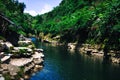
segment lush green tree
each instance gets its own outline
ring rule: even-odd
[[[59,35],[61,36],[61,40],[67,42],[74,42],[76,41],[80,43],[87,43],[85,42],[92,44],[104,44],[109,49],[120,49],[120,46],[117,44],[120,44],[120,1],[118,0],[62,0],[62,2],[56,7],[51,11],[47,13],[33,17],[31,15],[24,13],[23,12],[25,8],[25,4],[23,3],[19,3],[18,0],[0,0],[0,13],[2,13],[6,15],[8,17],[16,24],[22,27],[18,30],[20,34],[21,33],[26,34],[26,35],[30,33],[31,34],[39,35],[39,33],[49,34],[49,33],[55,36],[55,35]]]

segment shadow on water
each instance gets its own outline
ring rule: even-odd
[[[44,67],[41,71],[39,71],[32,76],[30,80],[120,80],[119,74],[120,72],[120,68],[118,64],[118,66],[111,64],[107,62],[103,59],[100,57],[92,57],[87,55],[81,54],[77,52],[69,52],[66,48],[65,46],[60,46],[54,47],[48,44],[46,44],[42,43],[42,47],[40,43],[39,46],[39,47],[44,49],[45,58]]]

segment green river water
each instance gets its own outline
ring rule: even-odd
[[[33,75],[32,76],[30,80],[120,80],[120,66],[116,64],[112,64],[102,59],[104,58],[98,57],[92,57],[85,54],[82,54],[78,52],[72,52],[68,51],[66,47],[64,46],[59,46],[55,47],[50,45],[51,44],[44,44],[42,43],[42,47],[41,44],[41,43],[38,43],[38,47],[41,48],[41,47],[44,49],[45,59],[44,64],[44,68],[40,71],[39,71]]]

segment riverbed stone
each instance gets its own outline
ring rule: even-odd
[[[45,60],[41,59],[34,59],[33,61],[36,65],[39,64],[40,64]]]
[[[33,68],[35,65],[36,64],[32,63],[30,64],[24,68],[24,72],[26,72]]]
[[[32,41],[31,40],[27,40],[25,41],[18,41],[19,46],[25,47],[32,44]]]
[[[92,52],[93,53],[98,53],[98,50],[97,49],[93,49]]]
[[[1,64],[1,68],[4,70],[7,70],[8,68],[8,64]]]
[[[75,50],[76,46],[76,43],[68,43],[68,49]]]
[[[44,51],[42,50],[44,49],[34,49],[35,52],[39,52],[39,53]]]
[[[20,71],[20,68],[14,65],[9,64],[8,66],[8,70],[11,74],[12,75],[14,76],[18,74],[16,73]]]
[[[98,52],[100,53],[98,54],[104,54],[104,51],[102,50]]]
[[[31,58],[17,58],[19,59],[15,58],[17,59],[11,59],[10,64],[17,66],[23,66],[30,63],[30,61],[31,63],[33,59]]]
[[[35,65],[35,68],[33,70],[34,72],[38,72],[37,71],[42,69],[44,67],[40,65]]]
[[[4,62],[10,60],[11,55],[10,57],[10,55],[8,55],[4,56],[2,59],[1,57],[1,62]]]
[[[112,62],[115,63],[120,64],[120,58],[111,57]]]
[[[29,76],[35,67],[37,71],[37,67],[38,68],[42,67],[40,66],[43,61],[42,57],[43,58],[44,57],[43,53],[43,49],[35,49],[35,47],[31,40],[32,39],[26,38],[24,36],[24,39],[20,39],[22,40],[18,42],[20,46],[19,47],[15,47],[9,42],[5,42],[1,41],[0,44],[0,58],[1,62],[5,62],[1,64],[0,65],[0,74],[6,74],[4,75],[9,74],[7,75],[11,76],[11,79],[15,80],[15,78],[18,74],[18,73],[21,69],[22,66],[23,70],[22,68],[23,73],[30,72],[29,74]],[[7,53],[3,51],[5,50],[7,50],[13,55],[5,54]],[[28,75],[27,77],[26,75],[26,79],[29,79]],[[8,61],[6,63],[6,60],[10,60]],[[22,75],[21,77],[23,77]]]
[[[6,49],[11,50],[15,47],[9,42],[5,42]]]
[[[36,53],[31,56],[34,58],[44,58],[44,57],[43,53],[34,52]]]

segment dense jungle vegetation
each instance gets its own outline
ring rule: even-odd
[[[31,30],[31,26],[30,25],[33,18],[32,16],[26,13],[23,13],[25,8],[26,8],[26,5],[23,3],[21,3],[17,0],[0,0],[0,11],[1,15],[3,15],[13,22],[17,27],[18,25],[17,29],[18,27],[17,31],[16,28],[10,25],[9,26],[8,28],[17,32],[17,33],[24,34],[25,35],[30,27],[30,31]]]
[[[18,33],[26,35],[30,34],[34,34],[38,36],[40,36],[40,33],[44,33],[44,35],[51,34],[52,36],[50,37],[53,37],[59,35],[60,37],[60,41],[63,42],[75,42],[82,43],[99,44],[103,44],[103,47],[107,47],[109,49],[119,50],[120,48],[120,5],[120,1],[118,0],[62,0],[62,2],[56,7],[51,11],[47,13],[33,17],[31,15],[24,13],[23,14],[25,7],[26,7],[24,3],[20,3],[16,0],[0,0],[0,12],[2,13],[19,26],[21,26],[21,28],[17,30]]]

